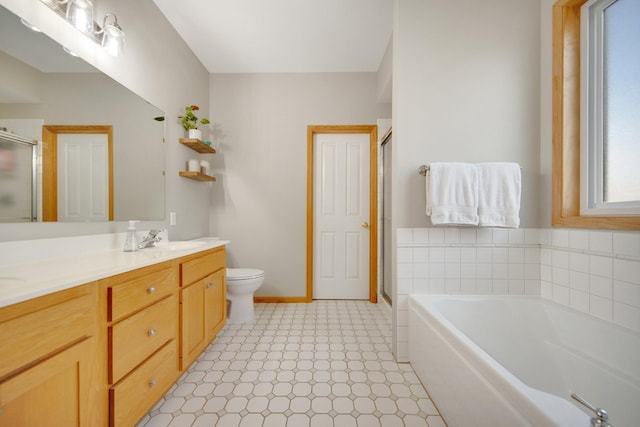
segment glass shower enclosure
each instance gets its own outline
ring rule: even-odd
[[[35,222],[37,218],[37,195],[36,191],[37,169],[37,141],[14,134],[0,129],[0,222]]]

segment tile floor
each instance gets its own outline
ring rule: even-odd
[[[248,324],[227,324],[218,337],[169,391],[139,423],[137,427],[196,427],[397,427],[438,427],[446,425],[410,366],[396,363],[391,350],[391,324],[388,311],[380,304],[372,304],[366,301],[344,301],[322,300],[307,304],[256,304],[256,321]]]

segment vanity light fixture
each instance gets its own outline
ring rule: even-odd
[[[111,56],[119,56],[123,54],[124,46],[124,33],[121,27],[118,25],[117,18],[114,14],[107,13],[104,18],[102,29],[100,31],[102,34],[102,39],[101,44]],[[113,22],[107,23],[108,18],[112,18]]]
[[[102,27],[94,21],[94,17],[93,4],[91,0],[40,0],[77,29],[105,48],[108,53],[113,56],[117,56],[122,55],[124,48],[124,32],[118,24],[116,15],[109,13],[105,15]],[[112,18],[111,22],[107,23],[108,19]]]
[[[94,19],[93,6],[92,2],[88,0],[65,0],[67,5],[66,12],[66,20],[79,30],[83,32],[92,32],[93,30]]]

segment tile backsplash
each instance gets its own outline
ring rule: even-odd
[[[408,361],[408,294],[428,294],[539,295],[640,332],[640,233],[557,229],[431,228],[404,228],[397,231],[397,280],[394,298],[396,314],[396,355],[399,361]]]
[[[571,230],[561,229],[545,229],[540,232],[541,243],[540,260],[541,296],[640,332],[640,233],[634,232]]]

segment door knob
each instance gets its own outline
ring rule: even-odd
[[[366,229],[367,227],[368,229],[369,225],[367,222],[362,222],[361,225],[361,227]]]

